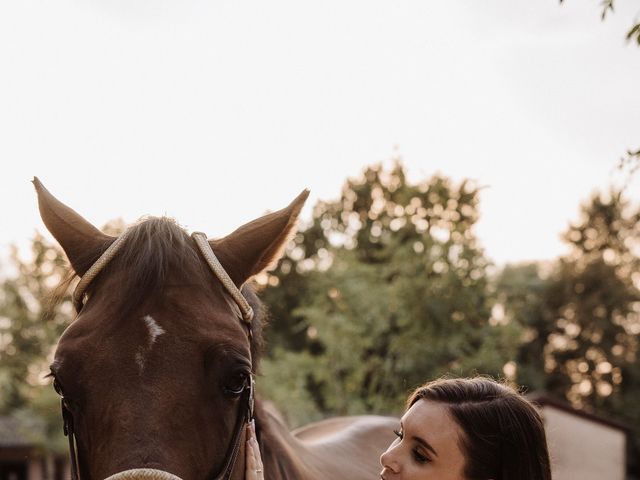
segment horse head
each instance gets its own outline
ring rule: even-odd
[[[100,480],[116,474],[116,478],[162,478],[162,472],[188,480],[220,479],[233,454],[237,458],[225,478],[244,479],[244,454],[233,450],[233,443],[243,444],[238,436],[238,419],[242,417],[261,348],[262,313],[258,299],[245,282],[277,261],[292,231],[309,191],[303,191],[288,207],[254,220],[223,238],[207,241],[233,286],[227,288],[210,270],[194,239],[168,218],[146,218],[128,229],[115,256],[83,288],[76,317],[60,338],[51,368],[55,387],[63,397],[63,408],[74,445],[72,455],[80,480]],[[48,192],[38,179],[34,179],[41,215],[46,226],[65,251],[75,274],[82,279],[117,239],[103,233]],[[229,292],[231,287],[240,290],[256,314],[249,327],[237,302]],[[137,477],[121,475],[141,468]]]

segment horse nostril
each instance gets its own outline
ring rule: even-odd
[[[133,469],[120,472],[106,478],[105,480],[183,480],[179,477],[163,470],[144,468],[139,469]]]

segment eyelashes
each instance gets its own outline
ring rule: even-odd
[[[432,460],[431,459],[422,454],[419,450],[414,448],[412,451],[412,454],[415,461],[421,464],[425,464],[430,462]]]

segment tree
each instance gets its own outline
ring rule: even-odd
[[[498,375],[514,353],[518,332],[515,325],[504,325],[491,319],[492,302],[487,279],[488,262],[478,244],[472,229],[477,219],[478,188],[467,180],[456,186],[448,178],[437,176],[415,185],[408,181],[399,161],[389,170],[376,166],[367,168],[361,178],[348,180],[338,200],[318,203],[314,209],[312,225],[301,233],[276,272],[277,285],[287,284],[292,271],[304,279],[303,302],[294,304],[290,320],[297,328],[296,348],[293,352],[280,344],[272,344],[271,359],[264,364],[269,377],[268,396],[282,403],[294,423],[329,414],[398,411],[408,390],[428,380],[449,372],[464,375],[477,371]],[[304,390],[292,412],[291,393],[295,388]],[[275,298],[268,288],[262,296],[268,304]],[[304,410],[303,402],[310,400],[314,408]]]
[[[546,388],[547,375],[545,371],[545,350],[549,336],[554,332],[555,327],[546,311],[545,304],[550,281],[543,274],[546,265],[539,263],[527,263],[518,265],[506,265],[495,279],[496,301],[501,308],[507,321],[517,323],[521,329],[521,337],[518,341],[518,352],[510,368],[512,377],[516,378],[518,383],[526,386],[528,391],[541,390]]]
[[[547,371],[550,375],[547,386],[552,391],[563,392],[570,401],[578,406],[598,407],[631,419],[640,425],[640,409],[637,399],[640,394],[640,369],[638,359],[640,332],[640,258],[635,254],[640,244],[640,210],[631,209],[618,190],[613,190],[605,195],[595,195],[582,210],[583,219],[570,227],[564,236],[572,249],[571,253],[561,260],[555,272],[548,294],[547,306],[554,317],[558,331],[550,337],[546,352],[548,359]]]
[[[14,247],[10,257],[10,262],[15,274],[3,280],[0,291],[0,389],[3,393],[0,397],[0,414],[13,416],[19,419],[32,436],[34,443],[55,451],[64,451],[65,443],[62,434],[58,397],[49,386],[49,381],[45,379],[57,340],[71,319],[72,307],[69,296],[65,294],[61,302],[53,305],[52,298],[57,286],[66,275],[66,260],[61,250],[51,245],[41,235],[36,235],[31,244],[31,260],[23,261]]]
[[[42,236],[36,235],[32,242],[31,249],[32,260],[28,261],[21,260],[16,249],[12,250],[10,261],[17,275],[5,279],[0,290],[0,337],[3,347],[0,351],[0,380],[4,394],[0,399],[0,412],[5,413],[14,409],[25,406],[33,395],[33,390],[43,383],[43,375],[48,373],[47,358],[51,358],[53,346],[70,320],[72,307],[68,297],[51,309],[49,302],[56,287],[66,275],[66,260],[61,250],[47,243]]]
[[[505,310],[512,319],[523,326],[523,336],[516,361],[518,382],[550,392],[571,402],[576,408],[607,413],[634,426],[637,446],[640,438],[640,364],[639,360],[640,336],[640,260],[638,256],[640,244],[640,210],[630,206],[619,190],[612,189],[606,194],[595,194],[582,208],[582,218],[570,226],[563,236],[572,250],[552,265],[527,265],[506,267],[500,276],[497,284],[498,300],[505,304]],[[636,458],[637,452],[628,457]]]

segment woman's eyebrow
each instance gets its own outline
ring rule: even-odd
[[[423,446],[425,448],[430,451],[436,456],[438,456],[438,455],[435,449],[425,440],[419,437],[413,435],[412,439]]]

